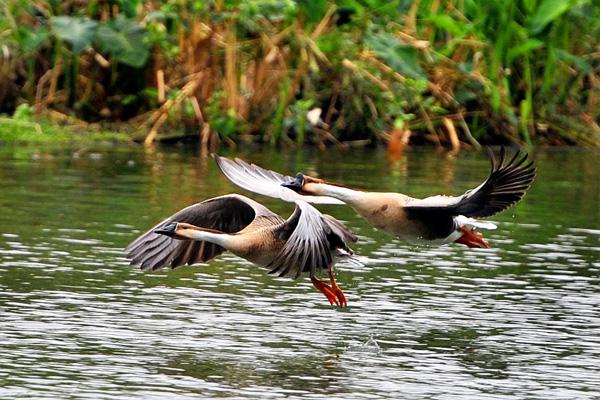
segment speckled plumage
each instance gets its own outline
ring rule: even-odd
[[[285,220],[262,205],[244,196],[233,194],[210,199],[186,208],[173,215],[151,229],[132,242],[126,249],[127,255],[133,265],[140,265],[142,269],[157,269],[167,266],[174,268],[181,265],[205,262],[227,250],[254,263],[269,269],[272,274],[297,278],[304,272],[313,276],[325,269],[332,269],[335,249],[349,250],[346,242],[356,241],[356,237],[340,222],[329,216],[324,216],[308,203],[299,200],[291,217]],[[178,226],[172,238],[155,232],[165,226],[174,224]]]

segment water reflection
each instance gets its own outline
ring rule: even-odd
[[[268,277],[263,270],[228,254],[209,264],[144,275],[128,266],[121,248],[159,219],[195,201],[234,191],[208,157],[179,151],[112,148],[35,151],[19,149],[0,149],[0,227],[0,397],[67,398],[76,393],[79,398],[174,398],[209,397],[260,398],[507,398],[594,399],[600,352],[600,222],[598,153],[577,151],[539,152],[540,179],[519,207],[495,218],[500,228],[488,235],[493,248],[473,250],[459,247],[415,248],[378,233],[346,208],[322,207],[354,227],[361,240],[356,247],[361,263],[341,263],[338,277],[351,305],[346,311],[329,307],[306,279],[297,281]],[[480,182],[488,170],[484,154],[461,153],[451,160],[434,151],[410,150],[398,164],[388,162],[384,153],[359,150],[348,153],[246,153],[245,157],[288,173],[311,169],[325,176],[369,189],[405,191],[419,196],[443,191],[456,194]],[[259,198],[277,213],[291,213],[291,205]],[[569,196],[556,196],[563,189]]]

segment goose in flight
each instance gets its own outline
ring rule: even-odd
[[[346,298],[334,278],[333,269],[335,256],[348,256],[352,254],[348,242],[356,242],[357,237],[339,221],[328,215],[324,215],[302,199],[297,198],[295,212],[286,220],[254,200],[238,194],[230,194],[206,200],[183,209],[158,224],[134,240],[126,249],[126,254],[132,265],[139,265],[142,270],[156,270],[166,266],[174,267],[206,262],[227,250],[238,256],[268,269],[269,273],[296,279],[307,273],[314,286],[326,296],[330,303],[342,307],[347,306]],[[331,286],[317,278],[323,270],[328,270]]]
[[[308,202],[320,204],[346,204],[350,206],[373,226],[410,243],[416,244],[439,245],[454,242],[471,247],[489,247],[489,243],[475,229],[496,229],[496,224],[475,219],[492,216],[509,208],[521,199],[534,181],[536,170],[533,161],[528,161],[528,156],[518,151],[511,157],[507,158],[505,149],[501,148],[499,162],[490,150],[491,170],[488,177],[483,183],[459,196],[438,195],[420,199],[399,193],[364,191],[299,173],[294,177],[283,175],[246,162],[237,158],[233,160],[215,155],[216,162],[222,171],[232,182],[246,190],[292,202],[302,198]]]

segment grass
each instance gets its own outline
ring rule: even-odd
[[[61,126],[47,120],[27,121],[20,120],[8,117],[0,117],[0,144],[38,145],[68,143],[75,143],[79,144],[97,142],[131,142],[131,136],[125,133],[95,128],[89,129],[66,125]]]
[[[18,104],[27,104],[39,114],[55,112],[73,118],[70,140],[93,136],[85,132],[93,125],[128,127],[137,130],[132,137],[147,144],[172,138],[174,130],[199,137],[203,145],[252,141],[270,145],[339,144],[346,141],[391,142],[397,135],[396,126],[403,125],[409,143],[428,143],[452,148],[510,141],[526,144],[576,144],[600,147],[600,4],[595,0],[488,0],[411,0],[313,0],[309,1],[237,0],[197,1],[193,0],[86,2],[87,7],[71,7],[67,3],[8,0],[0,13],[0,37],[3,43],[0,61],[0,112],[11,113]],[[40,122],[25,122],[4,130],[5,140],[30,141],[65,140],[64,134]],[[308,123],[306,113],[320,107],[324,124],[318,127]]]

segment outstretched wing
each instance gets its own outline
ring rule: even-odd
[[[129,244],[125,250],[127,256],[131,261],[131,265],[139,265],[144,270],[155,270],[168,265],[174,268],[185,264],[189,265],[210,260],[226,250],[222,247],[208,242],[174,239],[164,235],[153,233],[157,228],[172,222],[185,222],[200,227],[213,229],[228,233],[238,232],[248,225],[259,215],[270,215],[274,213],[258,203],[244,196],[233,194],[213,198],[193,205],[183,209],[156,225]]]
[[[434,196],[419,200],[411,200],[405,207],[408,217],[449,215],[453,216],[462,215],[469,217],[488,217],[505,210],[520,200],[533,183],[536,173],[536,169],[533,161],[527,162],[529,156],[518,151],[507,161],[506,152],[503,146],[500,153],[500,160],[497,162],[492,152],[489,152],[491,161],[491,170],[488,179],[476,188],[468,191],[459,197],[441,196]]]
[[[333,262],[333,252],[335,248],[347,249],[346,241],[356,242],[357,238],[347,227],[332,217],[323,215],[311,205],[301,200],[297,200],[295,212],[281,225],[277,233],[281,239],[286,241],[285,245],[276,257],[267,267],[272,269],[268,272],[280,276],[288,276],[296,279],[304,272],[308,272],[312,277],[325,268],[329,268]]]
[[[268,170],[254,164],[250,164],[238,158],[232,160],[215,154],[214,157],[219,167],[226,177],[233,183],[242,188],[252,192],[290,202],[301,200],[311,203],[318,204],[345,204],[341,201],[327,196],[321,196],[301,195],[292,190],[280,185],[295,179],[289,176],[283,175],[274,171]]]

